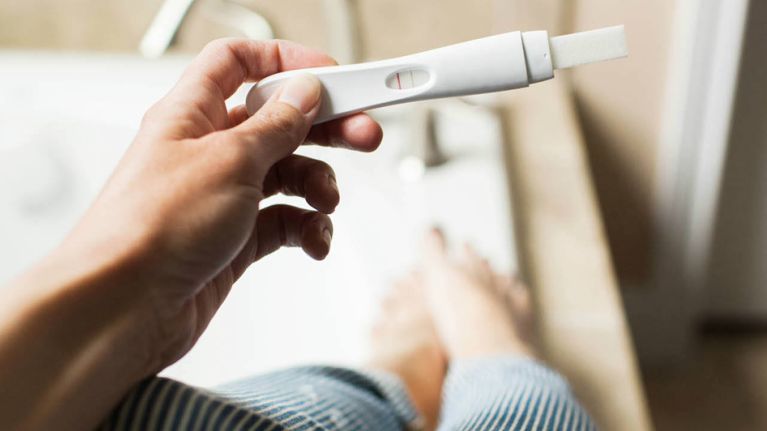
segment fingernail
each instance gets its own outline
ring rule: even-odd
[[[320,82],[314,75],[308,74],[303,74],[290,79],[283,86],[278,101],[288,104],[292,106],[304,114],[309,114],[312,110],[316,108],[320,101],[321,91],[321,86]]]
[[[332,238],[332,234],[328,228],[324,228],[322,232],[322,234],[323,240],[328,247],[329,249],[331,242]]]

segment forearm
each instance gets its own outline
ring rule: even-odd
[[[141,289],[131,285],[129,268],[120,268],[123,263],[102,257],[70,254],[60,250],[4,288],[5,301],[0,320],[0,422],[10,429],[86,429],[95,427],[131,386],[157,368],[150,341],[152,334],[147,334],[140,320],[152,317],[142,309]]]

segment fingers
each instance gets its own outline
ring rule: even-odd
[[[311,129],[308,137],[308,141],[319,145],[344,148],[366,152],[371,152],[378,148],[383,137],[383,132],[380,125],[374,120],[366,114],[357,114],[351,116],[318,125]]]
[[[272,96],[262,108],[252,116],[231,129],[219,132],[221,137],[233,144],[247,147],[260,170],[254,173],[258,178],[266,174],[274,164],[294,152],[305,139],[319,108],[321,92],[320,81],[314,76],[306,74],[291,78]],[[242,113],[233,112],[234,120]]]
[[[266,41],[255,41],[242,38],[217,39],[207,45],[187,69],[176,87],[171,93],[182,92],[186,95],[201,96],[206,100],[213,95],[219,100],[225,100],[233,94],[239,86],[246,82],[259,80],[265,77],[282,71],[337,64],[332,58],[318,51],[290,42],[278,40]]]
[[[256,251],[254,260],[258,260],[282,247],[300,247],[311,257],[317,260],[323,260],[329,252],[332,238],[333,228],[330,218],[326,215],[286,205],[275,205],[266,208],[260,212],[256,225],[256,231],[258,247]]]
[[[441,229],[435,227],[429,230],[426,234],[423,240],[422,253],[423,257],[427,263],[437,263],[444,262],[448,259],[447,252],[447,244],[445,236]]]
[[[339,203],[340,197],[333,169],[327,163],[297,155],[290,155],[274,165],[268,173],[264,181],[263,189],[265,197],[280,193],[287,195],[303,197],[312,207],[325,214],[331,214]]]
[[[229,123],[228,127],[234,127],[240,124],[249,118],[249,114],[248,113],[245,105],[239,105],[228,111]]]
[[[319,52],[294,43],[283,41],[257,41],[232,38],[213,41],[206,46],[185,71],[179,81],[169,93],[149,110],[145,116],[145,124],[152,124],[154,133],[170,134],[174,137],[189,138],[197,138],[227,128],[231,122],[227,117],[226,101],[243,82],[256,81],[280,71],[337,64],[332,58]]]
[[[383,130],[377,122],[365,113],[360,113],[315,126],[311,128],[305,143],[331,147],[345,148],[358,151],[371,152],[378,148],[383,138]],[[234,127],[240,124],[249,117],[245,105],[239,105],[229,110],[229,127]]]

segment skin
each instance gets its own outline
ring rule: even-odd
[[[369,337],[371,342],[371,357],[368,361],[368,366],[373,369],[385,370],[398,376],[404,384],[411,401],[423,420],[422,429],[428,431],[436,429],[441,401],[443,383],[448,366],[448,357],[441,342],[426,302],[423,282],[415,274],[396,282],[383,302],[380,315]]]
[[[150,108],[132,145],[94,203],[67,238],[42,261],[4,287],[0,315],[0,421],[5,429],[89,429],[95,427],[136,383],[178,360],[194,345],[236,281],[252,263],[284,246],[300,247],[314,259],[323,259],[329,252],[333,226],[328,216],[340,201],[334,173],[327,164],[292,154],[304,142],[364,151],[374,151],[383,137],[380,127],[366,115],[358,115],[314,128],[310,126],[319,108],[320,86],[316,79],[304,76],[287,83],[255,116],[249,118],[241,106],[227,112],[225,101],[242,84],[285,70],[334,64],[332,58],[286,41],[262,42],[231,39],[213,42],[195,59],[169,94]],[[304,197],[315,212],[288,206],[259,207],[262,200],[276,192]]]
[[[405,385],[411,400],[423,419],[422,428],[428,431],[437,429],[446,372],[453,361],[503,355],[535,358],[535,349],[533,344],[534,320],[528,289],[516,279],[495,272],[487,261],[467,244],[460,256],[453,256],[448,252],[445,238],[439,230],[432,230],[425,239],[420,263],[411,275],[395,284],[382,304],[382,312],[371,334],[372,357],[367,364],[372,368],[385,370],[397,375]]]

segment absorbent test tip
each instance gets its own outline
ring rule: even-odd
[[[554,68],[559,69],[569,68],[582,65],[627,57],[628,49],[623,25],[611,27],[550,38],[550,48],[552,56],[552,61]]]

